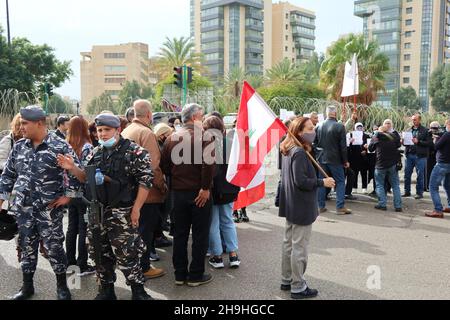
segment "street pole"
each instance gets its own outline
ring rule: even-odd
[[[187,89],[188,91],[187,84],[187,76],[188,78],[187,71],[187,66],[185,65],[183,65],[182,79],[183,87],[183,100],[182,104],[184,108],[185,103],[186,105],[187,99]]]
[[[10,26],[9,9],[9,0],[6,0],[6,6],[7,22],[7,30],[8,44],[10,48],[11,46],[11,41]]]

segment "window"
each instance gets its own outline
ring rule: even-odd
[[[409,31],[405,32],[405,38],[408,38],[412,37],[412,31]]]
[[[290,40],[289,39],[289,36],[287,34],[285,37],[286,41]]]
[[[126,82],[126,78],[124,77],[106,77],[105,79],[105,83],[115,84],[119,84],[124,83]]]
[[[409,66],[404,66],[403,71],[406,72],[410,72],[411,71],[411,67]]]
[[[405,62],[406,61],[410,61],[411,59],[411,54],[405,54],[404,57]]]
[[[117,73],[124,73],[127,71],[127,67],[123,65],[105,65],[104,67],[104,71],[106,74]]]
[[[104,53],[104,58],[107,59],[125,59],[125,53]]]
[[[288,46],[285,47],[285,52],[288,52]]]
[[[408,7],[407,9],[406,7],[406,13],[408,14],[412,14],[413,12],[413,8],[412,7]]]
[[[411,26],[412,24],[412,19],[408,19],[405,21],[405,25],[407,26]]]
[[[405,43],[404,46],[405,49],[411,49],[412,48],[412,44],[409,42],[407,43]]]
[[[286,24],[286,30],[290,29],[289,28],[289,26],[290,25]]]
[[[289,19],[289,13],[286,13],[286,19]]]
[[[404,79],[403,77],[403,83],[405,84],[409,84],[410,82],[410,78],[409,77],[405,77]]]

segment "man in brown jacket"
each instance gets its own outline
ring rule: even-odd
[[[212,204],[210,191],[212,186],[214,171],[215,156],[212,151],[208,156],[209,142],[204,142],[202,128],[203,108],[195,104],[191,104],[184,107],[182,113],[183,128],[169,137],[165,142],[162,153],[161,168],[166,175],[171,176],[173,194],[175,206],[173,213],[174,221],[174,233],[173,262],[175,271],[176,285],[182,285],[186,283],[193,288],[203,284],[209,283],[212,279],[211,275],[205,273],[205,258],[209,243],[209,233],[212,210]],[[192,248],[192,261],[188,271],[188,257],[187,248],[191,227],[193,243]]]
[[[150,128],[152,121],[152,107],[150,102],[146,100],[139,100],[134,103],[135,118],[132,123],[122,132],[122,136],[135,142],[149,152],[152,162],[152,168],[154,175],[153,188],[150,189],[148,197],[145,204],[142,208],[139,224],[139,231],[144,242],[147,248],[141,259],[141,266],[146,279],[151,279],[159,277],[165,274],[164,270],[152,267],[150,261],[150,254],[153,247],[154,233],[160,223],[160,208],[165,199],[167,188],[160,166],[161,155],[155,134]]]

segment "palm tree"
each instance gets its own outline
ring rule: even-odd
[[[278,85],[282,84],[299,82],[304,80],[304,76],[300,68],[299,64],[293,63],[287,57],[280,62],[272,67],[271,69],[267,70],[266,75],[268,82],[273,85]]]
[[[340,100],[340,96],[342,91],[345,68],[346,61],[351,61],[354,54],[357,53],[359,67],[360,89],[360,93],[358,97],[358,102],[370,105],[376,100],[379,92],[385,90],[385,76],[389,69],[389,60],[387,56],[379,51],[378,43],[370,40],[367,44],[363,35],[358,35],[350,34],[349,36],[341,38],[328,49],[326,57],[321,68],[321,84],[326,90],[331,99]]]
[[[157,67],[162,77],[165,78],[169,76],[172,72],[174,67],[177,67],[185,65],[191,66],[197,74],[203,72],[202,61],[202,55],[195,52],[195,45],[191,38],[185,38],[185,37],[169,39],[168,36],[160,49],[157,62]]]

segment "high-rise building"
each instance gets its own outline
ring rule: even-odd
[[[360,0],[355,2],[355,15],[363,18],[364,33],[367,39],[377,40],[381,50],[389,57],[390,69],[386,83],[387,95],[380,95],[380,102],[386,106],[391,106],[391,95],[401,87],[413,86],[420,98],[422,110],[428,111],[430,107],[429,88],[429,79],[434,69],[441,64],[450,63],[450,0]]]
[[[295,6],[287,2],[280,2],[273,5],[272,10],[272,62],[273,65],[281,61],[286,58],[290,60],[294,63],[310,60],[315,50],[315,26],[316,16],[314,12]]]
[[[137,81],[142,84],[149,84],[149,49],[147,44],[139,43],[129,43],[125,44],[106,46],[93,46],[91,52],[81,52],[82,60],[80,64],[81,70],[81,107],[84,112],[88,104],[95,98],[101,96],[104,92],[111,96],[113,100],[117,100],[120,92],[127,81]]]
[[[272,36],[271,22],[272,18],[272,0],[191,0],[191,35],[195,41],[196,51],[203,53],[209,77],[220,82],[231,69],[239,67],[252,74],[263,74],[264,70],[271,67],[272,61],[272,50],[271,46]]]

